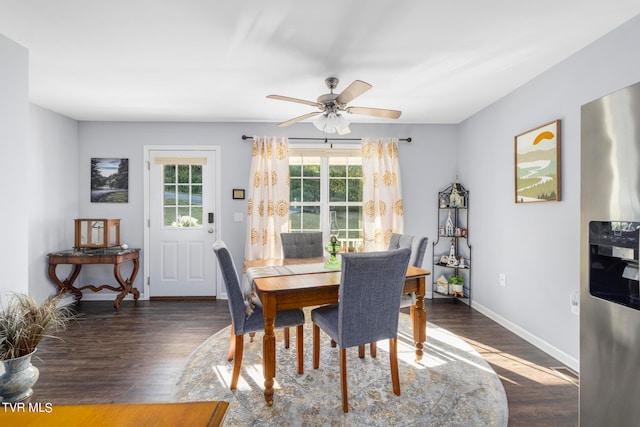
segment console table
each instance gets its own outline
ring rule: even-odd
[[[118,292],[114,304],[115,309],[119,309],[121,301],[130,293],[134,295],[134,301],[139,299],[139,291],[132,286],[139,268],[139,255],[140,249],[123,249],[119,248],[83,249],[65,250],[48,254],[49,267],[48,271],[50,279],[59,287],[59,293],[72,292],[78,302],[82,297],[82,289],[88,289],[97,292],[103,289],[107,289]],[[104,284],[99,286],[87,285],[75,288],[74,284],[84,264],[112,264],[114,268],[114,276],[120,287]],[[73,264],[73,269],[66,279],[60,280],[56,273],[56,267],[60,264]],[[128,279],[123,278],[120,271],[123,262],[133,261],[133,269]]]

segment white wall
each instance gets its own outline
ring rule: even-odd
[[[74,225],[73,219],[77,217],[78,207],[78,122],[32,104],[30,110],[30,126],[29,163],[31,167],[28,179],[29,197],[29,294],[40,301],[59,290],[49,278],[47,271],[48,266],[47,257],[48,253],[73,247]],[[64,279],[70,270],[70,266],[57,266],[57,276]]]
[[[79,217],[121,218],[121,240],[131,247],[143,247],[144,229],[143,146],[148,145],[216,145],[221,147],[222,181],[220,237],[226,242],[237,264],[242,265],[246,222],[234,222],[233,217],[235,212],[246,214],[246,201],[231,200],[232,188],[248,188],[252,142],[241,140],[241,134],[300,137],[324,137],[310,124],[300,124],[284,131],[273,124],[265,123],[136,123],[114,122],[81,122],[79,126],[79,166],[77,179],[79,184]],[[435,236],[437,232],[436,215],[436,193],[455,178],[456,125],[387,125],[353,124],[351,137],[358,138],[365,136],[383,137],[387,136],[412,137],[414,142],[400,144],[400,158],[405,199],[405,232],[418,235]],[[129,158],[129,204],[90,203],[90,161],[92,157]],[[92,280],[113,281],[111,270],[107,267],[92,266]],[[86,299],[105,299],[114,298],[109,293],[85,294]],[[142,291],[145,272],[141,269],[134,285]],[[430,256],[425,266],[430,267]]]
[[[461,180],[469,186],[473,199],[472,222],[473,226],[474,294],[476,307],[574,368],[578,370],[579,350],[579,317],[570,313],[569,296],[579,289],[580,108],[582,104],[636,82],[640,80],[640,57],[637,43],[640,38],[640,17],[636,17],[624,25],[462,123],[459,128],[460,162],[458,166]],[[514,136],[555,119],[562,119],[561,137],[562,201],[521,205],[514,204]],[[499,273],[506,273],[507,283],[505,288],[498,286]]]
[[[0,283],[0,299],[9,291],[23,293],[28,293],[28,215],[27,210],[30,198],[29,175],[33,170],[33,166],[28,160],[29,148],[28,133],[29,107],[28,90],[28,50],[0,34],[0,143],[3,161],[0,170],[0,180],[3,190],[3,200],[0,212],[0,234],[1,238],[0,253],[0,269],[2,276]]]

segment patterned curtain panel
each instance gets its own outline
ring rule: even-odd
[[[289,184],[288,143],[287,139],[283,137],[254,137],[251,169],[250,176],[250,188],[248,192],[247,237],[245,248],[245,259],[250,260],[276,258],[281,258],[281,250],[280,233],[288,230],[290,189]]]
[[[403,233],[403,203],[398,153],[398,138],[363,138],[362,143],[363,183],[363,217],[364,247],[365,251],[374,251],[387,250],[392,233]]]

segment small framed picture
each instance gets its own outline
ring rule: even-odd
[[[245,199],[245,190],[243,189],[233,189],[233,199],[238,199],[242,200]]]

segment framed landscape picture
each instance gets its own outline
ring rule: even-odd
[[[124,158],[91,158],[91,202],[98,203],[128,203],[128,159]]]
[[[549,123],[515,136],[515,203],[525,203],[551,201],[561,201],[560,146],[560,119]]]

